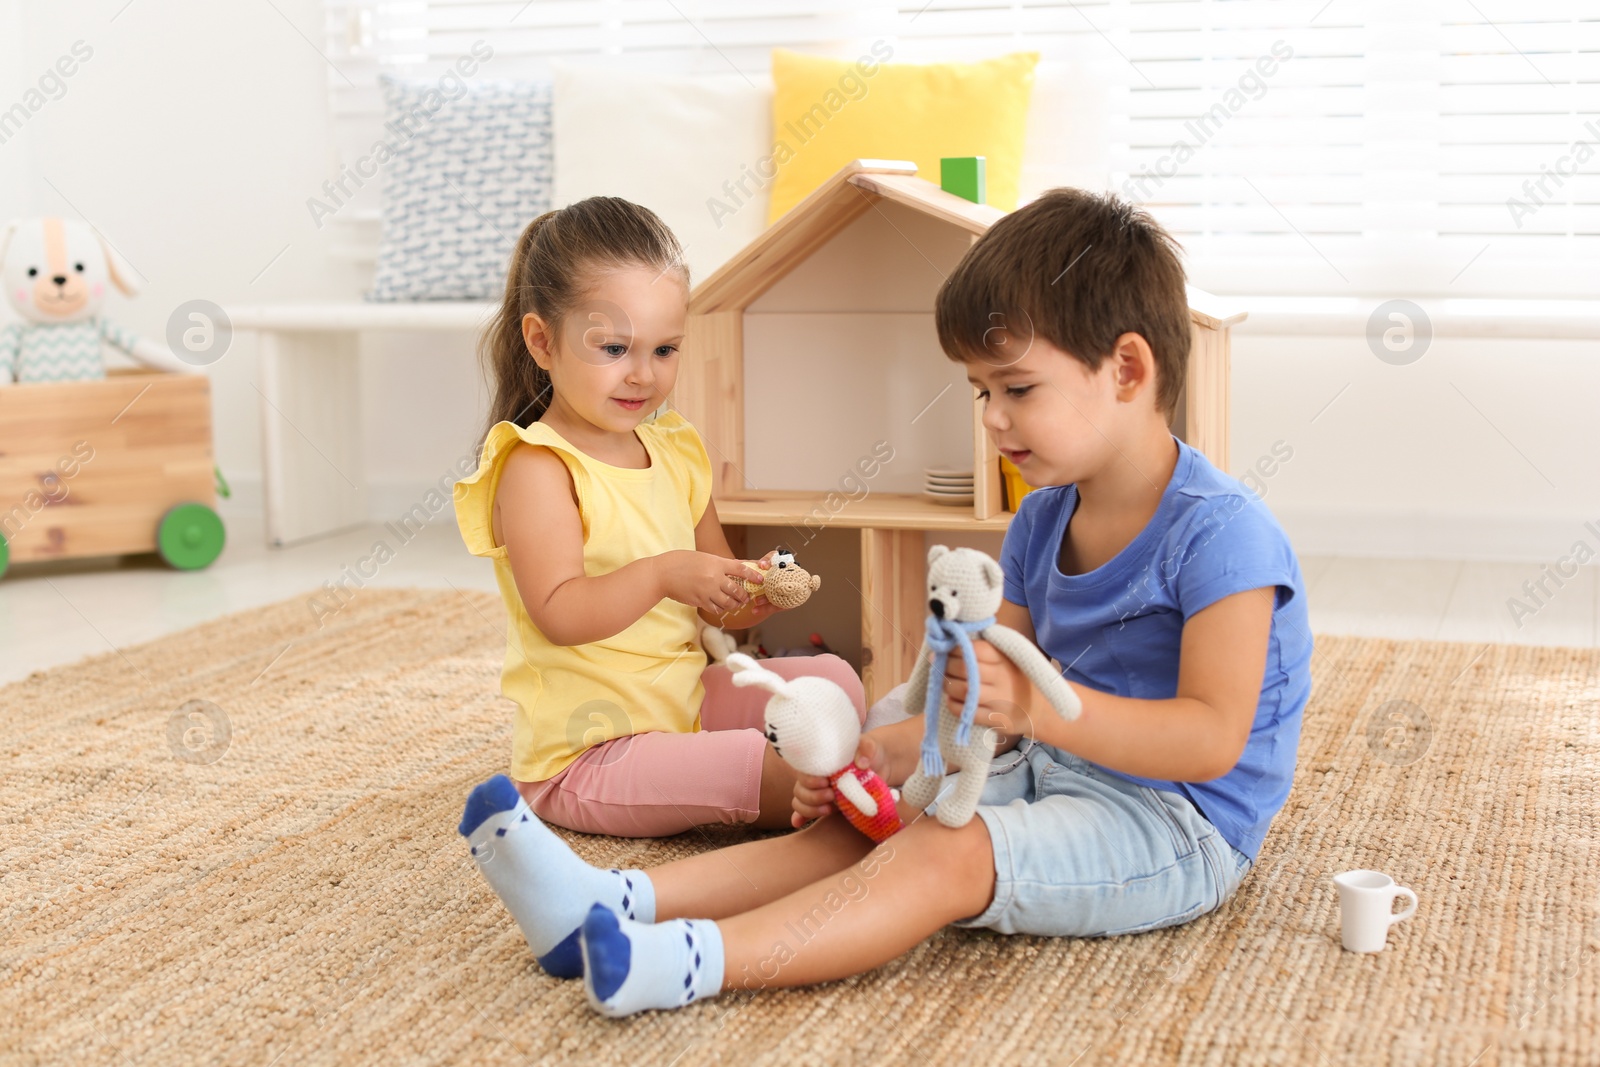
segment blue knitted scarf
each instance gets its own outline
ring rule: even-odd
[[[956,744],[968,744],[976,710],[978,694],[978,669],[972,635],[996,624],[995,616],[971,622],[949,621],[930,614],[926,622],[926,641],[935,654],[928,676],[925,704],[925,735],[921,750],[922,769],[925,774],[935,777],[944,775],[944,763],[939,744],[939,712],[942,708],[945,676],[950,652],[959,645],[967,673],[968,687],[957,729]]]

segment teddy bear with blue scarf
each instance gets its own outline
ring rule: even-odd
[[[974,813],[987,778],[998,735],[990,726],[973,729],[978,697],[978,668],[973,642],[984,639],[1015,664],[1065,720],[1074,720],[1081,712],[1081,703],[1076,693],[1035,644],[1016,631],[996,622],[996,614],[1003,598],[1003,574],[997,561],[978,550],[934,545],[928,555],[929,614],[924,642],[904,699],[907,710],[923,710],[927,721],[918,769],[902,785],[902,797],[911,807],[924,808],[936,798],[949,764],[959,773],[952,793],[941,799],[935,814],[941,824],[951,827],[965,826]],[[944,698],[945,672],[952,651],[961,655],[971,682],[959,715],[952,714]]]

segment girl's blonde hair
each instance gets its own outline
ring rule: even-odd
[[[524,428],[539,419],[550,406],[551,380],[528,352],[521,321],[528,312],[540,315],[553,332],[604,271],[633,265],[660,272],[677,271],[687,289],[690,277],[679,242],[662,220],[651,210],[617,197],[591,197],[537,217],[523,230],[510,261],[504,298],[495,318],[480,340],[480,356],[494,388],[486,430],[504,420]]]

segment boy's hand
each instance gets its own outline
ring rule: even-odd
[[[991,726],[1011,738],[1022,735],[1037,737],[1032,712],[1035,689],[1021,669],[989,643],[980,639],[973,642],[978,666],[978,710],[974,718],[975,724]],[[944,690],[953,714],[958,715],[968,693],[970,682],[966,675],[966,665],[958,650],[952,650],[948,660]]]
[[[801,828],[808,822],[821,817],[834,810],[834,793],[826,777],[798,774],[794,790],[792,824],[796,829]],[[886,780],[888,776],[888,757],[883,745],[869,734],[862,734],[854,762],[858,768],[869,769]]]

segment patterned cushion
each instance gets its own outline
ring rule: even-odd
[[[552,175],[551,92],[550,82],[510,81],[472,83],[454,100],[441,96],[437,79],[401,79],[386,75],[381,78],[387,113],[384,137],[394,154],[384,166],[383,229],[371,301],[491,299],[503,293],[509,260],[518,235],[532,219],[550,208]]]

